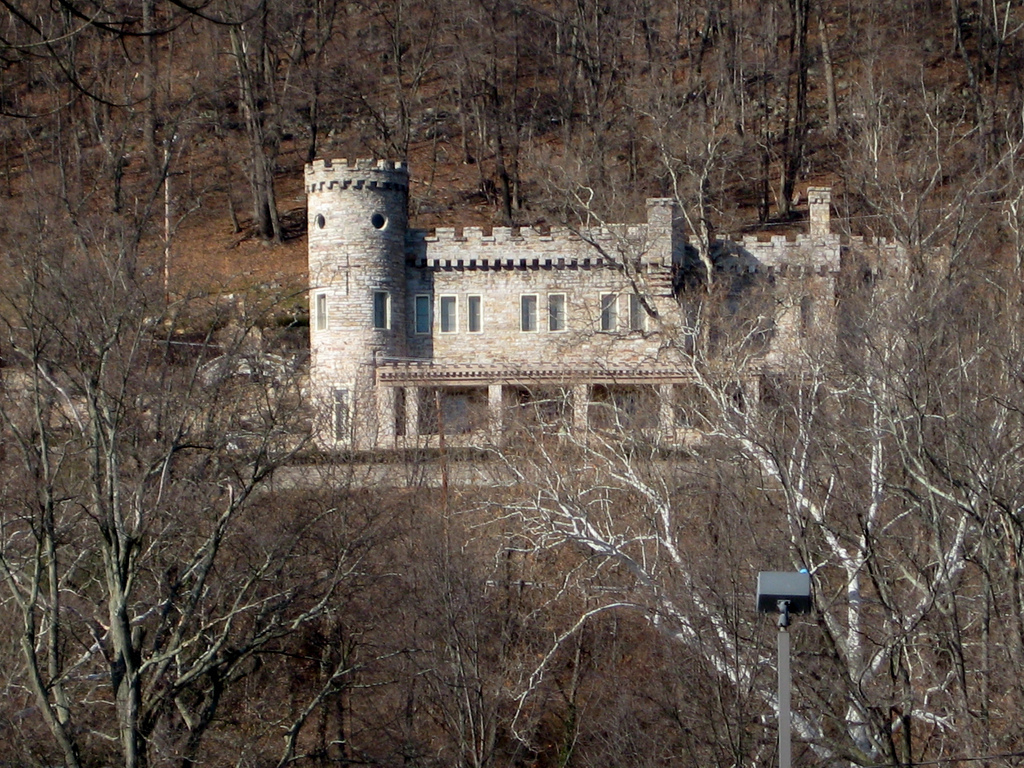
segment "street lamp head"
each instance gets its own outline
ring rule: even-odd
[[[795,613],[809,613],[812,607],[810,577],[807,572],[762,572],[758,573],[757,604],[758,611],[766,613],[780,613],[787,623],[779,625],[788,626],[788,615]]]

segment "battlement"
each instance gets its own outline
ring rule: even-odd
[[[400,160],[394,160],[363,158],[351,160],[347,158],[333,159],[317,159],[307,165],[307,173],[311,167],[313,170],[324,169],[339,171],[349,170],[364,171],[374,171],[378,170],[389,171],[399,171],[407,177],[409,173],[408,162]]]
[[[647,229],[645,225],[630,225],[614,227],[604,227],[578,232],[563,226],[553,226],[543,229],[529,226],[513,227],[493,226],[488,235],[484,228],[476,226],[467,226],[460,229],[455,227],[438,227],[432,232],[416,231],[409,233],[412,238],[432,243],[464,243],[478,245],[482,244],[505,243],[532,247],[537,243],[578,243],[584,240],[588,241],[614,243],[622,239],[636,241],[644,237]]]
[[[420,266],[435,268],[591,268],[604,266],[619,267],[631,255],[645,254],[644,263],[667,267],[671,262],[670,240],[659,242],[657,252],[650,245],[648,224],[634,225],[615,225],[579,231],[557,226],[547,228],[494,226],[488,231],[481,227],[439,227],[432,231],[410,230],[406,238],[407,257]]]
[[[862,248],[867,247],[879,250],[893,251],[893,252],[905,250],[902,245],[895,239],[891,238],[854,235],[844,239],[844,243],[853,247]]]
[[[784,265],[825,267],[833,271],[838,271],[840,264],[840,254],[839,239],[831,236],[799,235],[792,237],[784,235],[774,235],[767,241],[761,240],[755,235],[744,235],[739,242],[741,247],[761,264],[770,269]]]
[[[357,159],[351,161],[347,158],[315,160],[305,166],[305,181],[307,193],[314,193],[332,189],[362,189],[407,190],[409,183],[409,167],[406,161],[392,160]]]
[[[831,206],[831,187],[808,187],[807,194],[809,206]]]

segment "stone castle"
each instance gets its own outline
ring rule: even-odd
[[[408,227],[409,168],[401,161],[319,160],[306,166],[311,329],[310,380],[314,401],[322,405],[321,443],[338,450],[368,450],[437,445],[440,441],[476,445],[495,443],[526,415],[570,429],[596,428],[627,415],[632,425],[669,444],[684,442],[691,431],[676,406],[694,379],[684,357],[696,351],[694,323],[679,300],[687,264],[693,262],[674,199],[648,198],[646,223],[584,230],[494,227],[490,234],[474,227],[437,229],[433,234]],[[770,285],[771,301],[762,303],[763,346],[736,379],[746,399],[759,397],[759,377],[794,360],[811,337],[829,333],[834,324],[836,283],[846,245],[830,230],[830,189],[810,188],[809,233],[792,239],[747,237],[719,244],[715,269]]]

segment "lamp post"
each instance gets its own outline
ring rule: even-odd
[[[779,768],[791,768],[791,687],[789,626],[791,613],[808,613],[811,609],[810,576],[805,572],[794,573],[786,572],[760,572],[758,576],[757,597],[757,609],[764,613],[778,613],[778,740]]]

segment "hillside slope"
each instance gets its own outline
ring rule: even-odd
[[[44,29],[9,11],[0,144],[6,206],[12,213],[53,208],[73,227],[85,226],[85,217],[116,218],[160,273],[166,234],[171,233],[172,280],[179,291],[194,282],[264,281],[302,273],[302,166],[311,157],[405,157],[415,170],[411,206],[416,226],[522,224],[592,218],[637,219],[644,196],[675,194],[683,201],[694,236],[707,236],[695,222],[705,221],[722,231],[780,225],[800,215],[801,190],[810,183],[833,183],[837,209],[858,231],[898,236],[912,246],[944,238],[1017,194],[1022,68],[1024,11],[1012,4],[805,0],[688,4],[650,2],[415,2],[395,0],[341,4],[309,1],[295,4],[222,2],[197,13],[172,3],[146,2],[139,16],[118,8],[102,9],[85,25],[24,4],[22,16],[48,19]],[[959,210],[952,223],[943,211]]]

